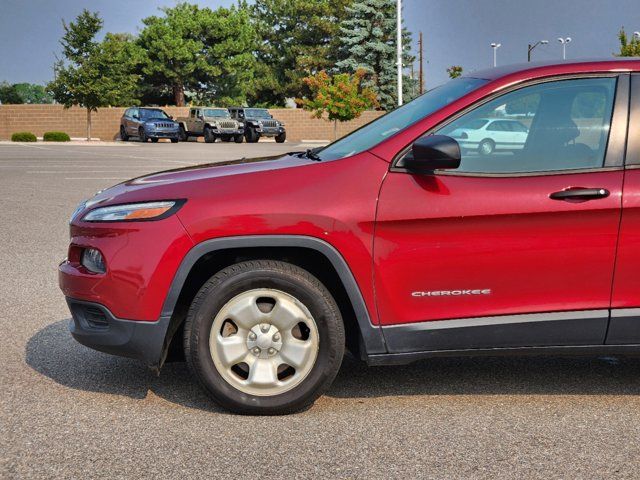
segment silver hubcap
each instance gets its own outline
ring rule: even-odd
[[[225,304],[213,321],[209,341],[211,356],[217,370],[224,379],[235,388],[247,394],[262,396],[269,396],[281,394],[295,387],[311,372],[317,358],[319,343],[319,335],[315,321],[306,307],[294,297],[282,291],[270,289],[254,289],[238,295]]]

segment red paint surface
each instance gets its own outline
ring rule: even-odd
[[[622,192],[623,171],[509,178],[480,178],[457,176],[419,176],[387,171],[395,155],[440,121],[502,87],[534,78],[584,72],[640,70],[638,60],[557,65],[496,74],[491,82],[360,155],[332,162],[319,162],[288,156],[276,160],[228,166],[203,166],[152,175],[110,188],[99,195],[100,205],[167,199],[188,200],[176,215],[156,222],[95,224],[73,221],[69,260],[60,266],[60,285],[66,296],[103,303],[119,318],[156,321],[180,262],[194,245],[217,237],[282,234],[313,236],[332,244],[346,260],[356,280],[374,323],[392,324],[485,315],[602,308],[610,306]],[[640,277],[634,272],[640,257],[640,171],[628,171],[624,194],[624,211],[612,306],[639,306]],[[548,194],[570,187],[606,187],[612,194],[604,200],[575,203],[549,200]],[[104,254],[109,271],[104,275],[89,274],[78,264],[75,245],[96,247]],[[491,296],[421,298],[411,296],[412,290],[491,289]]]

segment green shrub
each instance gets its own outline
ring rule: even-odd
[[[14,142],[36,142],[37,140],[36,136],[33,133],[29,132],[17,132],[12,134],[11,139]]]
[[[64,132],[57,131],[54,131],[50,132],[45,132],[43,136],[43,140],[45,141],[58,142],[66,142],[70,141],[70,138],[68,134]]]

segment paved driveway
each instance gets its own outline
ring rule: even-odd
[[[286,417],[245,417],[227,414],[214,406],[193,382],[184,363],[168,364],[157,378],[136,362],[92,351],[74,342],[67,331],[69,312],[57,287],[56,264],[66,254],[69,215],[77,203],[101,188],[144,173],[189,164],[276,153],[305,148],[290,144],[263,143],[250,145],[192,143],[93,147],[34,145],[0,145],[0,326],[0,409],[0,478],[231,478],[256,479],[339,478],[637,478],[640,474],[640,359],[493,358],[435,359],[407,366],[369,368],[348,357],[333,387],[308,412]]]

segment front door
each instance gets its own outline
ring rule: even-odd
[[[628,76],[558,79],[517,88],[483,103],[432,132],[452,136],[481,119],[507,118],[524,124],[527,134],[516,148],[487,151],[464,149],[460,169],[418,176],[403,170],[401,158],[383,182],[379,199],[374,250],[375,285],[380,319],[390,351],[561,345],[602,344],[606,335],[617,237],[621,211],[622,168],[628,105]],[[485,140],[498,143],[487,129]]]

